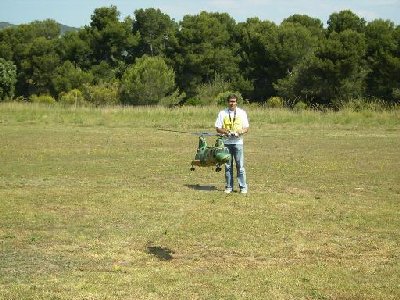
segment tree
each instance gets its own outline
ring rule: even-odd
[[[352,30],[356,32],[360,33],[364,32],[366,22],[365,19],[359,17],[350,10],[344,10],[337,13],[331,14],[327,22],[328,26],[327,30],[330,33],[335,32],[340,33],[346,30]]]
[[[12,49],[12,54],[7,54],[9,59],[13,61],[17,68],[17,72],[16,95],[28,96],[34,93],[46,93],[51,92],[51,80],[54,70],[59,64],[59,58],[56,51],[55,42],[59,37],[60,33],[60,25],[53,20],[49,19],[44,21],[38,21],[9,28],[4,31],[0,31],[0,42],[3,46],[0,48],[7,53],[7,49]]]
[[[177,23],[172,20],[169,16],[161,12],[160,9],[149,8],[147,9],[140,9],[135,11],[132,29],[134,34],[139,33],[140,37],[137,53],[138,58],[146,54],[152,56],[161,56],[165,57],[167,52],[173,47],[176,47],[177,41],[176,34],[178,27]]]
[[[128,68],[123,75],[121,82],[121,97],[123,103],[137,105],[152,105],[157,104],[165,97],[175,90],[175,72],[166,64],[164,59],[160,57],[152,57],[144,56],[136,60],[135,64]]]
[[[52,40],[48,40],[44,37],[39,37],[34,39],[29,49],[28,55],[23,60],[21,66],[22,72],[27,80],[26,87],[29,95],[34,94],[54,94],[54,90],[52,86],[52,80],[55,75],[55,71],[60,62],[59,57],[55,49],[55,44]]]
[[[104,61],[103,61],[99,63],[101,64],[96,65],[92,65],[90,71],[93,77],[93,83],[95,84],[108,82],[112,82],[116,81],[117,73],[117,68],[114,68]]]
[[[14,51],[16,49],[13,48],[12,39],[13,36],[15,31],[15,28],[10,27],[0,30],[0,58],[2,58],[6,60],[11,60],[13,59]]]
[[[366,26],[365,32],[367,44],[367,52],[366,57],[371,71],[368,75],[367,80],[367,94],[370,96],[377,97],[389,101],[395,101],[397,97],[392,93],[400,88],[400,57],[399,53],[400,47],[400,31],[398,26],[396,30],[392,22],[379,19],[371,22]]]
[[[365,65],[364,57],[366,49],[366,45],[364,35],[351,30],[346,30],[340,33],[333,32],[326,40],[321,41],[320,45],[313,54],[308,55],[293,71],[291,75],[278,81],[275,85],[279,95],[287,98],[304,100],[312,104],[316,103],[327,105],[335,104],[336,101],[344,101],[356,97],[363,96],[365,80],[368,70]]]
[[[311,17],[306,15],[295,14],[287,18],[282,21],[281,25],[283,25],[286,23],[292,23],[299,24],[303,26],[309,30],[313,36],[317,37],[318,39],[322,37],[324,34],[324,30],[322,21],[320,19]]]
[[[85,70],[89,69],[91,65],[91,57],[93,57],[93,50],[90,46],[90,36],[87,30],[81,30],[77,31],[71,31],[64,34],[57,42],[57,50],[60,57],[62,61],[69,61],[74,64],[75,67],[79,67]]]
[[[60,36],[61,32],[61,27],[59,23],[52,19],[45,19],[47,20],[39,21],[34,21],[29,24],[31,27],[32,32],[34,37],[43,37],[47,39],[48,40],[52,40],[56,39]]]
[[[6,61],[5,59],[1,58],[0,59],[0,101],[2,101],[8,99],[12,99],[14,95],[15,84],[17,80],[16,66],[10,61]]]
[[[56,95],[59,95],[64,92],[68,92],[74,89],[78,89],[82,90],[83,86],[86,84],[90,84],[93,80],[93,76],[88,72],[83,71],[81,68],[75,66],[69,61],[65,61],[62,65],[56,68],[54,76],[52,80],[53,87]]]
[[[136,46],[138,42],[138,36],[134,36],[132,33],[132,20],[128,17],[122,22],[119,21],[119,12],[115,6],[108,7],[103,7],[95,9],[94,13],[91,18],[91,22],[89,27],[85,27],[86,32],[92,52],[91,63],[95,65],[99,64],[103,61],[107,62],[112,67],[119,65],[121,60],[125,63],[129,63],[133,62],[134,58],[132,51]]]
[[[233,31],[235,27],[235,21],[226,14],[203,12],[198,15],[191,16],[187,14],[180,23],[180,29],[177,35],[179,43],[174,56],[175,68],[180,86],[186,93],[190,97],[195,95],[196,87],[201,84],[213,81],[218,74],[224,79],[234,82],[238,82],[242,77],[239,71],[239,67],[240,57],[238,56],[239,46],[233,39]]]
[[[315,51],[318,41],[315,36],[313,36],[308,28],[298,23],[283,23],[278,27],[277,34],[277,42],[274,48],[270,50],[271,56],[275,59],[274,63],[277,67],[276,74],[272,74],[272,82],[276,82],[277,80],[290,74],[293,68],[297,65],[307,56]]]
[[[241,41],[244,59],[242,61],[247,63],[242,65],[246,75],[254,84],[254,91],[251,98],[262,101],[276,94],[274,84],[291,73],[294,67],[302,61],[304,57],[313,52],[317,44],[317,36],[313,36],[309,29],[297,22],[284,22],[279,26],[267,21],[262,22],[257,19],[248,19],[246,24],[240,24],[241,36]]]
[[[261,101],[274,93],[270,72],[275,72],[274,60],[270,53],[272,49],[277,43],[277,26],[275,23],[268,21],[262,21],[257,18],[250,18],[244,23],[239,23],[237,27],[238,37],[241,50],[240,54],[241,58],[240,68],[245,77],[246,78],[251,81],[253,86],[252,91],[245,95],[246,97],[260,101]]]

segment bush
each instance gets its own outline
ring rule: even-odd
[[[400,89],[398,88],[394,88],[392,91],[392,96],[395,102],[400,102]]]
[[[96,106],[102,106],[119,104],[120,102],[118,96],[118,83],[102,83],[97,85],[84,85],[83,92],[84,98],[88,102]]]
[[[348,101],[343,102],[339,102],[338,106],[341,110],[342,109],[355,112],[366,111],[382,111],[388,108],[386,103],[383,101],[378,99],[368,100],[369,99],[355,98],[357,99],[352,99]]]
[[[269,108],[283,108],[284,104],[284,102],[282,98],[280,97],[270,97],[266,102],[266,106]]]
[[[170,107],[174,106],[179,104],[186,95],[185,93],[179,93],[179,92],[178,88],[175,92],[170,95],[165,97],[160,100],[159,104],[163,106]]]
[[[56,103],[56,101],[52,96],[48,95],[32,95],[29,97],[29,101],[33,103],[50,104],[52,104],[51,105]]]
[[[227,103],[227,97],[232,94],[235,94],[237,97],[237,101],[238,105],[242,105],[244,102],[243,97],[241,93],[237,91],[235,92],[230,91],[226,91],[226,92],[219,93],[216,98],[216,103],[219,105],[226,105]]]
[[[81,89],[84,84],[90,84],[93,80],[93,76],[90,72],[86,72],[79,68],[69,61],[65,61],[63,65],[59,66],[56,70],[54,75],[52,79],[52,83],[56,94],[59,95],[63,92],[65,93],[74,89]]]
[[[66,105],[83,106],[86,104],[88,104],[85,100],[81,91],[76,89],[74,89],[66,93],[64,92],[59,95],[59,103]]]
[[[136,105],[150,105],[159,104],[161,100],[174,92],[175,88],[175,74],[172,68],[170,68],[162,57],[152,57],[144,56],[135,60],[135,64],[127,68],[122,77],[121,82],[121,97],[124,103]]]
[[[15,85],[17,81],[17,69],[15,65],[14,65],[12,61],[6,61],[5,59],[1,58],[0,59],[0,101],[5,100],[10,100],[13,98],[14,94]]]
[[[195,101],[196,105],[203,105],[218,104],[218,98],[219,94],[230,89],[231,85],[228,81],[224,80],[223,77],[217,74],[215,77],[214,81],[207,83],[200,84],[197,88],[196,91]]]
[[[204,105],[200,99],[195,97],[194,98],[190,98],[185,101],[184,104],[186,105],[197,106]]]
[[[307,105],[306,103],[302,101],[298,101],[293,107],[294,110],[297,111],[306,110],[308,106]]]
[[[15,102],[25,103],[29,101],[30,100],[23,96],[19,96],[13,99],[14,103]]]

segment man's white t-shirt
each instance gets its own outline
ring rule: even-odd
[[[219,113],[216,120],[215,125],[216,128],[223,128],[235,132],[244,128],[249,128],[249,123],[248,119],[247,114],[243,109],[236,107],[235,111],[232,111],[228,108],[221,111]],[[224,141],[225,144],[243,144],[243,136],[237,137],[227,137]]]

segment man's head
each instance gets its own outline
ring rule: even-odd
[[[228,105],[229,109],[233,111],[234,110],[236,109],[237,105],[237,96],[234,94],[230,94],[227,98]]]

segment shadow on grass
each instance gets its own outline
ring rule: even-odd
[[[172,255],[174,252],[170,249],[165,247],[155,246],[148,246],[147,249],[147,253],[148,253],[155,256],[156,257],[160,260],[164,261],[168,261],[172,259],[173,258]]]
[[[198,185],[200,184],[192,185],[187,185],[189,184],[185,185],[187,187],[194,190],[205,191],[215,191],[218,189],[214,186],[210,185]]]

